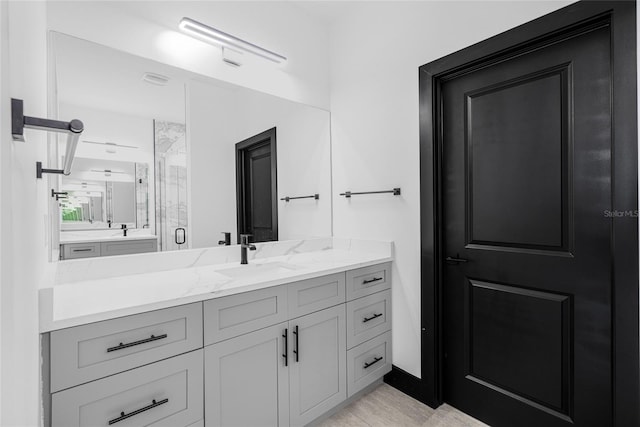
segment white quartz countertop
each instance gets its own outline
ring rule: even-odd
[[[101,274],[108,277],[91,277],[91,273],[84,273],[87,277],[83,278],[78,275],[79,271],[97,271],[96,275],[100,276],[100,265],[91,266],[97,259],[72,261],[77,264],[64,264],[68,271],[56,273],[58,282],[40,289],[40,331],[45,332],[118,317],[245,292],[391,261],[392,257],[392,244],[388,242],[337,241],[324,239],[323,245],[310,246],[309,251],[276,249],[288,246],[284,243],[262,244],[258,252],[275,256],[255,257],[246,265],[240,265],[239,261],[203,264],[202,258],[239,251],[239,246],[206,249],[192,255],[194,259],[189,265],[170,269],[157,267],[153,272],[153,254],[136,255],[138,261],[146,260],[146,271],[130,275],[131,267],[124,275]],[[117,266],[118,258],[131,263],[132,257],[109,257],[108,261],[101,260],[97,261]],[[159,262],[171,258],[171,253],[155,254]],[[187,254],[177,252],[175,256],[184,258]],[[70,272],[68,265],[73,265],[75,273]],[[303,244],[289,246],[299,249]],[[279,252],[286,252],[281,255],[274,255]]]
[[[84,233],[80,232],[62,232],[60,235],[60,244],[90,243],[91,242],[104,242],[121,241],[157,239],[157,236],[149,234],[145,234],[132,232],[134,230],[128,230],[126,238],[122,230],[112,231],[108,233],[102,233],[88,232]]]

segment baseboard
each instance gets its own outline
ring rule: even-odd
[[[426,396],[426,389],[423,383],[423,380],[393,365],[391,372],[384,376],[384,382],[413,398],[429,406],[434,409],[440,406],[441,402],[436,402]]]

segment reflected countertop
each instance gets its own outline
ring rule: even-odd
[[[320,239],[259,243],[257,251],[250,253],[249,266],[239,266],[239,246],[230,246],[173,252],[141,254],[122,257],[112,257],[67,261],[52,267],[51,281],[39,290],[40,308],[40,331],[45,332],[128,315],[231,295],[391,261],[393,252],[393,243],[386,242],[325,238]]]
[[[80,243],[101,242],[120,241],[133,240],[138,240],[157,239],[157,236],[150,234],[149,230],[128,229],[126,238],[123,234],[122,229],[113,229],[111,230],[69,231],[64,231],[60,232],[60,244],[71,244]]]

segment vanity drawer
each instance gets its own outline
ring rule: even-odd
[[[195,303],[166,309],[89,324],[51,332],[51,391],[53,392],[100,378],[193,350],[202,347],[202,303]]]
[[[215,343],[288,320],[287,313],[287,286],[283,285],[210,300],[204,302],[204,341],[206,345]]]
[[[97,257],[101,256],[101,247],[99,242],[93,242],[91,243],[87,243],[65,244],[62,245],[62,255],[64,260],[71,259],[86,258],[93,257]]]
[[[352,349],[347,351],[347,392],[349,397],[376,381],[392,369],[392,363],[391,359],[392,353],[391,332],[389,331],[358,346]]]
[[[391,290],[387,290],[351,301],[347,303],[347,348],[349,349],[370,339],[386,331],[391,330]]]
[[[345,274],[343,273],[329,275],[288,284],[288,295],[289,317],[291,319],[298,317],[336,305],[345,302]]]
[[[114,242],[101,242],[101,256],[108,256],[132,254],[140,253],[155,252],[157,251],[157,239],[146,239],[144,240],[136,240],[121,242],[122,241]]]
[[[346,271],[346,278],[347,284],[346,293],[347,301],[348,301],[390,288],[391,284],[391,262],[367,267],[354,270]]]
[[[196,351],[145,366],[73,388],[52,394],[52,427],[123,426],[186,427],[198,422],[203,416],[203,350]]]

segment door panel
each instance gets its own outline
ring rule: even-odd
[[[566,411],[571,380],[569,311],[571,299],[567,296],[486,282],[468,280],[468,300],[469,336],[466,344],[469,350],[468,369],[468,379],[482,381],[494,389],[514,394],[520,398],[545,405],[558,411]],[[503,319],[510,319],[508,324]]]
[[[236,172],[238,236],[238,242],[241,234],[252,234],[251,242],[260,242],[278,240],[277,187],[277,176],[276,129],[275,127],[236,144]]]
[[[468,205],[470,216],[468,243],[515,247],[563,248],[564,223],[568,214],[562,195],[566,194],[567,152],[568,139],[565,126],[569,112],[565,107],[567,95],[567,65],[467,93],[466,95],[467,143],[469,184]]]
[[[286,333],[287,324],[283,323],[205,347],[205,419],[207,427],[220,426],[254,427],[289,426],[289,398],[288,369],[282,356],[284,349],[283,333]]]
[[[611,208],[611,113],[610,38],[607,24],[557,42],[449,79],[442,83],[443,255],[469,261],[446,263],[443,269],[444,303],[444,400],[494,426],[602,426],[612,424],[611,342],[611,220],[603,214]]]
[[[250,216],[247,225],[247,232],[254,235],[253,241],[257,242],[273,240],[272,233],[272,217],[271,170],[271,160],[270,142],[266,145],[258,147],[253,147],[247,150],[247,164],[245,169],[248,173],[246,179],[250,184],[246,191],[246,202],[250,208],[247,212]]]

